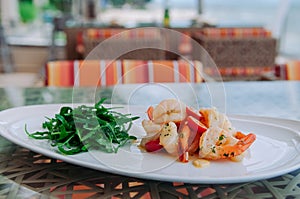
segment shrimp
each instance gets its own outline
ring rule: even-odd
[[[176,156],[178,155],[178,138],[177,127],[175,123],[174,122],[171,122],[164,124],[162,130],[161,129],[159,140],[160,138],[160,143],[169,154]]]
[[[163,125],[161,124],[157,124],[152,121],[153,120],[143,120],[142,123],[142,125],[147,134],[150,134],[157,133],[162,129]]]
[[[217,126],[227,131],[233,132],[235,131],[231,123],[226,115],[219,112],[214,108],[204,108],[199,111],[203,117],[201,122],[207,126],[205,127]]]
[[[220,159],[230,159],[240,155],[246,151],[251,145],[255,141],[256,137],[255,134],[250,133],[250,134],[242,136],[240,132],[236,133],[237,135],[236,137],[232,133],[218,127],[212,127],[207,129],[207,131],[201,136],[199,144],[199,157],[202,158],[215,160]]]
[[[141,146],[144,146],[148,152],[157,151],[163,147],[168,153],[179,158],[179,162],[188,162],[190,154],[198,154],[200,158],[215,160],[222,159],[241,160],[247,150],[255,140],[256,136],[252,133],[245,135],[242,133],[235,130],[226,115],[219,112],[214,108],[203,108],[198,111],[195,111],[178,100],[172,99],[167,99],[160,102],[156,107],[150,106],[147,111],[148,119],[142,120],[142,125],[147,134],[141,141]]]
[[[150,141],[153,140],[155,140],[159,138],[161,129],[163,128],[163,125],[161,124],[156,124],[151,120],[143,120],[142,123],[142,125],[147,134],[141,141],[140,145],[143,147],[145,147],[145,144]]]
[[[152,119],[154,123],[167,123],[171,121],[176,123],[179,122],[180,122],[185,119],[186,115],[186,105],[179,101],[175,99],[166,99],[159,103],[155,108],[151,107],[150,108],[150,109],[152,111],[148,111],[148,115],[149,113],[153,115],[149,118]]]
[[[145,146],[146,143],[153,140],[157,139],[159,136],[159,134],[166,135],[166,132],[167,134],[166,128],[169,130],[175,130],[175,128],[173,129],[174,125],[172,124],[177,124],[184,120],[186,116],[186,106],[181,102],[177,100],[173,99],[167,99],[162,101],[155,107],[150,106],[147,111],[148,116],[149,118],[148,120],[144,120],[142,121],[142,125],[147,134],[141,141],[141,146]],[[170,136],[166,136],[166,139],[162,138],[164,144],[172,142],[174,142],[172,146],[176,144],[175,143],[175,139],[170,139],[171,137]],[[170,148],[169,152],[173,155],[175,150]],[[166,125],[170,125],[169,127]],[[177,130],[176,128],[176,132],[177,134]]]

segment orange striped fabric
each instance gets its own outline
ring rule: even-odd
[[[272,72],[274,72],[275,68],[274,66],[267,66],[263,67],[253,66],[240,67],[236,66],[237,67],[221,67],[217,68],[209,67],[203,69],[205,73],[206,74],[212,76],[212,77],[220,75],[223,76],[239,77],[261,76],[265,73]]]
[[[101,29],[97,29],[91,28],[93,29],[87,29],[85,33],[87,37],[91,39],[108,38],[125,30],[123,29],[106,29],[108,28]]]
[[[202,66],[201,62],[197,61],[190,61],[190,62],[182,60],[151,60],[147,61],[135,60],[123,60],[123,75],[124,83],[156,83],[179,82],[203,82],[202,71]]]
[[[63,86],[67,87],[68,86],[72,86],[74,83],[74,71],[73,62],[69,61],[58,61],[60,62],[54,61],[50,61],[52,62],[47,63],[46,70],[46,85],[57,86]]]
[[[202,73],[202,64],[198,61],[170,60],[113,60],[115,61],[107,60],[77,60],[73,61],[53,61],[48,63],[46,67],[46,86],[61,86],[65,87],[72,86],[111,86],[117,84],[144,83],[175,82],[203,82]]]
[[[275,76],[279,78],[279,79],[286,80],[300,80],[300,61],[298,60],[291,60],[284,64],[278,65],[277,64],[276,69]]]
[[[271,37],[271,31],[269,31],[263,28],[259,27],[255,27],[251,28],[205,28],[199,32],[203,35],[211,37],[224,38],[222,37],[231,38],[250,37]]]
[[[73,75],[77,75],[77,82],[73,85],[80,86],[109,86],[117,84],[121,76],[121,63],[119,60],[115,61],[107,60],[89,60],[85,61],[80,61],[79,68],[79,70]]]
[[[76,75],[75,82],[74,84],[78,86],[100,86],[100,84],[102,81],[102,73],[103,71],[101,70],[100,63],[98,60],[92,60],[90,61],[80,61],[75,75]]]
[[[140,60],[123,60],[122,68],[123,70],[122,75],[123,83],[127,84],[128,83],[142,83],[149,82],[149,76],[148,65],[148,61]]]
[[[123,83],[121,78],[122,76],[122,64],[121,60],[112,61],[110,60],[100,60],[102,68],[106,71],[105,72],[105,74],[103,74],[103,78],[105,78],[105,82],[104,80],[101,85],[106,85],[111,86],[117,84]],[[105,69],[104,69],[103,67],[105,67]]]
[[[174,77],[176,77],[178,73],[178,65],[176,64],[177,62],[161,60],[156,60],[158,61],[152,61],[152,64],[150,61],[150,65],[149,68],[152,69],[152,78],[151,75],[151,71],[150,73],[150,77],[151,77],[150,81],[153,82],[178,82],[178,79]]]
[[[300,80],[300,61],[289,61],[287,64],[287,79],[290,80]]]
[[[132,29],[128,30],[124,29],[108,28],[99,29],[94,28],[90,28],[85,31],[85,36],[90,39],[106,39],[119,33],[122,33],[122,38],[129,38],[127,39],[134,38],[158,38],[162,35],[161,34],[159,30],[146,28],[147,29]]]

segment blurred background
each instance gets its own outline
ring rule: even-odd
[[[66,0],[1,0],[1,37],[5,39],[5,44],[9,47],[14,64],[15,70],[23,72],[38,72],[43,64],[47,62],[55,52],[56,59],[63,59],[67,58],[65,47],[68,43],[68,40],[65,29],[69,29],[81,27],[119,27],[123,28],[146,27],[194,28],[200,27],[263,27],[271,31],[274,37],[278,39],[278,57],[300,59],[300,24],[298,20],[300,19],[300,1],[296,0],[245,0],[241,1],[237,0],[187,0],[183,1],[177,0]],[[166,16],[166,10],[168,10],[168,25],[164,20]],[[4,42],[2,42],[2,49],[4,49]]]

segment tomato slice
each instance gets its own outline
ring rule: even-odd
[[[160,140],[158,139],[154,140],[152,140],[148,142],[145,144],[145,148],[147,152],[152,152],[157,151],[163,148],[163,146],[159,144],[160,142]]]
[[[186,112],[187,116],[191,116],[200,121],[203,117],[200,112],[195,111],[193,108],[187,106],[186,108]]]
[[[207,127],[205,125],[195,118],[191,116],[188,116],[187,119],[188,125],[191,130],[196,131],[196,132],[201,134],[205,132],[207,129]]]

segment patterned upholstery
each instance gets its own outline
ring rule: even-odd
[[[204,28],[200,31],[193,34],[193,37],[207,52],[221,71],[220,72],[225,78],[230,80],[231,78],[243,80],[243,79],[256,80],[257,78],[261,78],[261,73],[272,70],[275,66],[276,50],[276,39],[272,37],[271,32],[263,28],[254,28]],[[208,54],[201,52],[193,51],[193,59],[200,59],[204,64]]]
[[[276,67],[274,66],[259,66],[261,67],[253,66],[244,66],[240,67],[237,66],[233,67],[218,67],[220,68],[207,67],[203,69],[204,73],[208,75],[218,81],[222,80],[225,81],[243,80],[250,81],[256,81],[264,79],[266,75],[270,73],[274,73]],[[219,79],[221,74],[221,79]]]
[[[64,87],[75,86],[111,86],[117,84],[142,83],[149,83],[156,82],[154,83],[175,82],[202,82],[203,80],[201,75],[202,71],[202,64],[198,61],[193,61],[189,62],[182,60],[116,60],[112,61],[108,60],[77,60],[73,61],[53,61],[46,64],[46,86],[60,86]]]
[[[211,37],[216,38],[240,38],[259,37],[271,37],[271,31],[265,29],[260,27],[242,28],[229,28],[225,27],[227,28],[204,28],[198,33],[200,34]]]
[[[85,36],[90,39],[106,39],[111,37],[117,34],[122,33],[122,35],[121,37],[125,39],[135,39],[142,38],[155,39],[160,37],[161,35],[160,31],[156,29],[147,28],[141,29],[133,29],[129,31],[126,31],[126,29],[107,28],[99,29],[93,28],[92,28],[85,30]]]
[[[95,59],[143,59],[147,60],[154,59],[165,59],[166,56],[164,51],[158,50],[159,49],[164,49],[165,43],[165,39],[159,29],[152,28],[134,29],[105,28],[89,28],[77,34],[77,43],[76,50],[82,59],[86,58],[92,50],[105,40],[109,43],[109,49],[123,49],[122,54],[120,58],[118,58],[107,51],[108,52],[102,52],[97,54]],[[133,50],[138,48],[138,51]],[[130,51],[127,53],[126,53],[128,49]],[[129,45],[132,48],[128,48]],[[110,40],[106,40],[110,38]]]

